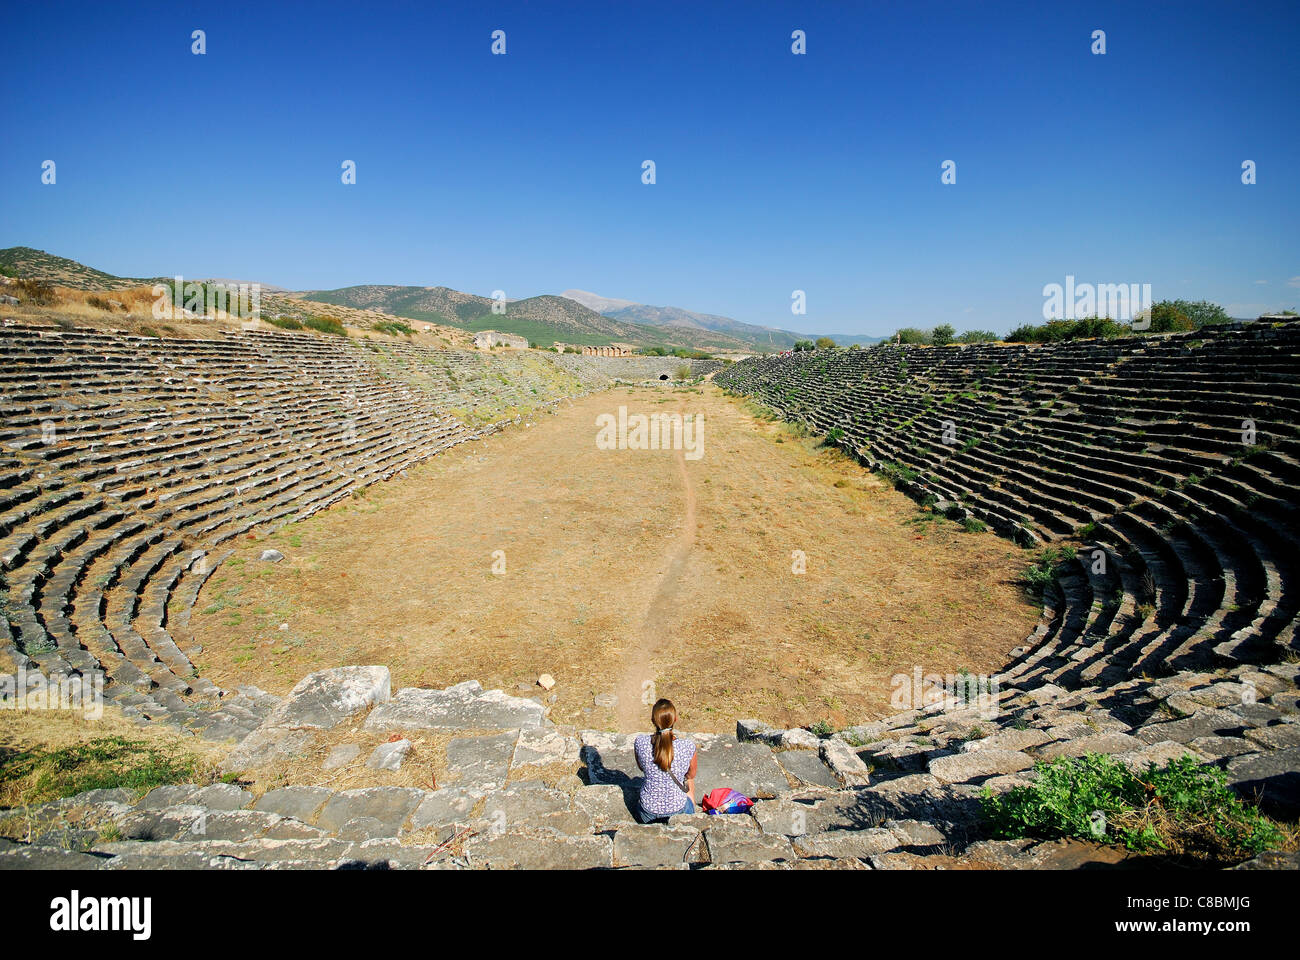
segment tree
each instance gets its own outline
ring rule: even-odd
[[[933,346],[942,346],[950,344],[953,340],[955,329],[949,324],[940,324],[933,328],[930,339]]]
[[[924,344],[929,342],[929,334],[925,331],[912,327],[899,329],[896,334],[899,343],[904,344]]]
[[[814,349],[815,345],[813,341],[804,339],[806,340],[796,340],[793,346],[794,351],[810,351]]]
[[[1152,307],[1154,321],[1156,307],[1167,307],[1172,309],[1176,314],[1180,314],[1192,324],[1192,328],[1200,328],[1204,326],[1232,322],[1222,306],[1206,301],[1191,302],[1183,300],[1166,301],[1159,303]],[[1177,327],[1173,329],[1191,329],[1186,327]]]
[[[833,349],[836,345],[834,340],[828,337],[823,336],[818,338],[815,342],[816,349]]]
[[[1161,333],[1192,330],[1196,328],[1194,322],[1180,307],[1179,302],[1171,301],[1161,301],[1151,308],[1149,333]]]

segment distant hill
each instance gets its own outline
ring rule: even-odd
[[[635,306],[635,302],[631,301],[605,297],[586,291],[574,289],[564,290],[561,296],[574,300],[599,313],[607,314],[622,307]]]
[[[543,295],[507,302],[504,313],[493,313],[491,299],[443,287],[389,286],[363,285],[332,290],[299,292],[296,296],[303,300],[379,311],[416,320],[456,326],[471,331],[494,329],[517,334],[544,346],[557,342],[598,345],[618,342],[644,346],[681,347],[711,351],[725,350],[740,351],[750,349],[749,344],[735,337],[709,330],[668,324],[654,327],[604,316],[569,296]]]
[[[673,306],[662,307],[605,297],[587,291],[569,290],[562,295],[576,300],[610,318],[648,326],[686,328],[715,332],[741,341],[751,350],[781,350],[791,348],[797,340],[815,339],[823,334],[802,334],[777,328],[745,323],[728,317],[696,312]],[[867,345],[879,342],[885,338],[854,335],[830,335],[836,343],[845,346],[855,343]]]
[[[17,278],[31,278],[43,280],[55,285],[75,289],[93,291],[104,291],[154,283],[159,278],[125,278],[112,275],[72,260],[29,247],[17,246],[0,250],[0,273]]]
[[[558,342],[586,345],[624,343],[641,347],[683,348],[713,352],[750,352],[788,349],[798,340],[817,336],[743,323],[728,317],[699,313],[675,307],[657,307],[572,289],[561,295],[542,295],[507,302],[504,314],[492,313],[494,300],[442,286],[363,285],[290,294],[279,287],[261,284],[267,298],[278,295],[282,304],[307,301],[300,307],[283,306],[300,312],[315,303],[371,313],[354,315],[350,321],[364,327],[381,319],[404,318],[470,332],[492,329],[513,333],[545,346]],[[18,246],[0,250],[0,273],[15,277],[40,279],[59,286],[88,291],[106,291],[167,281],[170,277],[122,278],[34,248]],[[883,338],[832,336],[841,345],[874,343]]]

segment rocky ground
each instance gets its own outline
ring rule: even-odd
[[[276,705],[225,761],[234,783],[156,787],[142,797],[126,790],[95,791],[49,804],[0,812],[0,868],[133,869],[137,868],[270,869],[312,868],[453,869],[545,868],[978,869],[1058,868],[1143,862],[1104,844],[992,839],[980,814],[979,796],[1033,781],[1035,759],[1108,753],[1138,769],[1188,753],[1225,769],[1234,788],[1273,817],[1294,821],[1300,811],[1300,731],[1296,664],[1124,682],[1107,690],[1004,689],[995,714],[950,701],[821,737],[803,729],[777,730],[752,720],[739,723],[736,735],[699,734],[699,788],[732,787],[757,800],[749,814],[677,816],[665,824],[641,825],[632,816],[639,779],[629,735],[577,730],[552,724],[542,703],[466,682],[443,690],[406,688],[393,695],[385,667],[343,667],[311,674]],[[331,752],[326,764],[395,769],[417,733],[450,733],[447,777],[436,791],[400,786],[339,790],[290,784],[258,793],[241,786],[237,774],[302,750],[346,721],[393,735],[366,756],[344,750]],[[1269,851],[1239,868],[1296,868],[1295,852]],[[533,773],[568,767],[575,772],[545,782]]]

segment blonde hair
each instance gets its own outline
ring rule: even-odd
[[[674,754],[673,746],[674,738],[673,728],[676,721],[676,710],[671,701],[663,697],[653,705],[651,719],[656,731],[652,736],[651,743],[655,764],[666,773],[670,769]]]

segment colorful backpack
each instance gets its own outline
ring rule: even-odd
[[[709,814],[746,813],[753,805],[753,801],[747,797],[730,788],[715,788],[702,798],[702,809]]]

